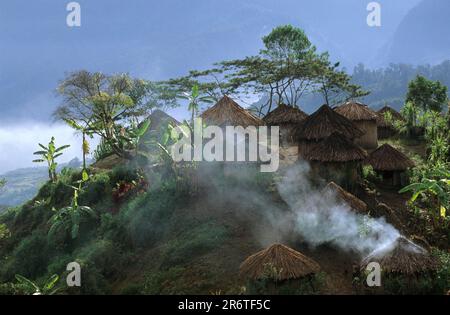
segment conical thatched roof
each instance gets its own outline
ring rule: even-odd
[[[272,111],[266,115],[263,119],[268,125],[293,124],[297,124],[303,122],[308,116],[308,115],[296,107],[281,104]]]
[[[361,269],[364,270],[369,262],[374,262],[379,263],[383,272],[391,273],[414,274],[436,270],[438,263],[426,250],[403,237],[400,237],[391,244],[383,248],[376,250],[364,259],[361,264]]]
[[[377,114],[372,110],[368,106],[358,102],[346,102],[346,103],[335,108],[334,110],[338,113],[353,121],[375,121],[377,118]]]
[[[326,139],[313,146],[310,150],[306,151],[303,155],[303,158],[310,161],[329,162],[343,162],[364,160],[367,156],[367,153],[360,147],[355,144],[350,140],[344,137],[340,134],[335,132]]]
[[[363,214],[367,214],[367,204],[352,194],[343,189],[342,187],[333,182],[331,182],[325,187],[324,192],[327,193],[332,193],[336,197],[339,202],[342,202],[346,204],[352,209],[359,213]]]
[[[223,126],[241,126],[243,127],[264,125],[264,122],[250,113],[239,105],[232,99],[225,95],[223,98],[212,107],[203,112],[201,115],[206,124],[212,125]]]
[[[146,119],[151,121],[150,122],[149,130],[158,130],[161,128],[166,126],[167,124],[178,125],[180,124],[177,120],[166,113],[164,111],[157,109],[152,112]]]
[[[407,157],[406,155],[394,148],[388,144],[384,144],[376,150],[371,153],[364,163],[370,164],[374,170],[383,171],[403,171],[409,168],[414,166],[414,162]]]
[[[240,266],[240,274],[253,280],[268,278],[275,280],[282,280],[295,279],[319,272],[321,267],[316,262],[297,251],[284,245],[279,244],[275,244],[270,247],[248,257]],[[268,272],[271,270],[276,272]]]
[[[404,119],[402,115],[394,109],[388,106],[384,106],[383,108],[378,111],[377,112],[377,126],[382,127],[388,127],[392,126],[392,124],[387,122],[385,118],[385,112],[389,112],[394,120],[399,120],[404,121]]]
[[[329,106],[323,105],[314,113],[304,120],[303,124],[296,129],[296,137],[301,140],[313,140],[317,141],[329,137],[332,133],[337,132],[350,139],[361,137],[365,133],[356,127],[354,123],[349,120],[345,117],[332,110]]]

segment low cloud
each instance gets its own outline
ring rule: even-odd
[[[38,143],[47,144],[53,135],[56,141],[57,146],[68,144],[71,145],[58,160],[60,162],[67,162],[76,157],[81,158],[81,135],[76,134],[73,129],[61,124],[50,124],[31,122],[26,123],[24,122],[19,125],[6,124],[0,126],[0,174],[19,168],[25,167],[36,166],[32,161],[35,157],[32,153],[38,150]],[[92,152],[95,147],[97,140],[90,140]]]

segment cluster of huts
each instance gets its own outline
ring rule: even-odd
[[[250,284],[264,282],[265,288],[270,290],[275,286],[289,285],[292,287],[300,287],[300,284],[305,283],[310,285],[313,291],[318,290],[314,286],[313,278],[322,270],[320,265],[313,259],[285,245],[279,244],[275,244],[250,256],[243,261],[240,267],[240,276],[248,280]],[[414,280],[423,275],[433,275],[439,267],[437,260],[427,251],[403,237],[400,237],[390,244],[373,252],[363,259],[354,274],[364,275],[366,271],[366,267],[372,262],[378,262],[382,268],[383,277],[401,279]]]
[[[367,214],[367,204],[343,188],[357,182],[360,178],[363,165],[371,165],[375,171],[381,175],[385,183],[394,186],[402,185],[406,182],[405,171],[415,165],[408,157],[388,144],[378,146],[378,140],[393,136],[395,132],[392,122],[386,119],[386,111],[395,119],[402,119],[401,115],[393,109],[387,106],[376,112],[365,105],[357,102],[348,102],[334,108],[324,105],[309,116],[297,107],[281,104],[261,119],[246,110],[229,97],[225,95],[219,102],[201,114],[204,123],[223,127],[228,126],[280,126],[280,143],[283,148],[297,147],[298,158],[309,162],[312,172],[330,183],[323,190],[323,195],[330,194],[339,202],[347,205],[351,211]],[[240,274],[251,281],[269,280],[275,283],[291,283],[297,281],[307,281],[312,285],[311,279],[322,269],[316,261],[293,249],[281,244],[275,244],[248,257],[240,266]],[[382,264],[384,273],[393,274],[415,275],[425,272],[430,272],[436,270],[436,264],[429,253],[406,239],[401,237],[388,247],[373,253],[361,262],[361,272],[365,269],[367,263],[374,260]],[[158,123],[151,128],[156,130],[160,122],[179,123],[160,111],[155,111],[151,119]]]
[[[393,109],[386,106],[377,113],[367,106],[358,102],[348,102],[334,108],[324,105],[310,116],[297,107],[281,104],[263,118],[257,117],[242,107],[229,97],[225,95],[219,102],[205,111],[201,115],[205,123],[220,126],[263,126],[280,126],[280,144],[285,149],[296,147],[296,154],[298,159],[306,160],[310,163],[313,174],[328,181],[333,181],[349,190],[360,178],[363,165],[368,164],[383,178],[385,184],[396,186],[404,185],[407,179],[405,175],[406,170],[413,166],[413,162],[401,152],[387,144],[378,147],[378,139],[394,134],[395,130],[390,121],[386,121],[385,114],[388,110],[395,119],[401,119],[401,115]]]

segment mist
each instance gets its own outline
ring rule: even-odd
[[[300,235],[309,245],[314,246],[329,243],[345,251],[357,252],[361,258],[378,249],[383,248],[391,244],[400,236],[400,232],[383,218],[371,218],[355,212],[346,204],[339,202],[334,192],[330,190],[316,189],[308,178],[309,165],[304,161],[286,170],[284,178],[278,183],[278,191],[283,199],[291,208],[294,222],[294,231]]]
[[[45,164],[36,164],[31,161],[37,157],[32,153],[39,150],[38,143],[42,143],[43,145],[47,145],[53,135],[57,146],[69,144],[70,146],[57,161],[60,163],[67,162],[76,157],[81,158],[81,135],[75,133],[74,130],[63,124],[49,124],[33,122],[23,122],[19,124],[4,124],[0,126],[0,174],[19,168],[37,166],[45,166]],[[89,139],[92,152],[98,141],[95,139]]]

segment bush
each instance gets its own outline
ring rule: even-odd
[[[182,277],[186,269],[182,267],[174,267],[167,269],[169,270],[154,272],[146,275],[143,288],[143,293],[152,295],[163,294],[187,294],[188,292],[179,287],[184,285],[185,281]]]
[[[30,236],[22,240],[15,249],[12,256],[13,258],[13,262],[10,267],[9,276],[13,276],[16,274],[20,274],[28,278],[35,278],[45,273],[50,256],[51,256],[47,242],[47,237],[45,233],[39,232],[35,232]]]
[[[149,247],[155,244],[156,241],[161,239],[166,234],[171,223],[171,217],[177,206],[179,204],[180,192],[173,187],[168,188],[163,187],[160,189],[145,193],[136,197],[132,200],[121,210],[120,219],[121,224],[126,230],[131,240],[135,246],[142,247]]]
[[[123,181],[124,182],[128,182],[137,181],[140,177],[138,171],[134,168],[124,165],[120,165],[112,169],[110,176],[110,183],[114,186],[118,183]]]
[[[164,246],[163,257],[163,264],[165,268],[185,263],[196,257],[208,252],[221,244],[226,237],[227,232],[225,228],[212,223],[205,223],[183,233],[176,238],[170,241]]]

